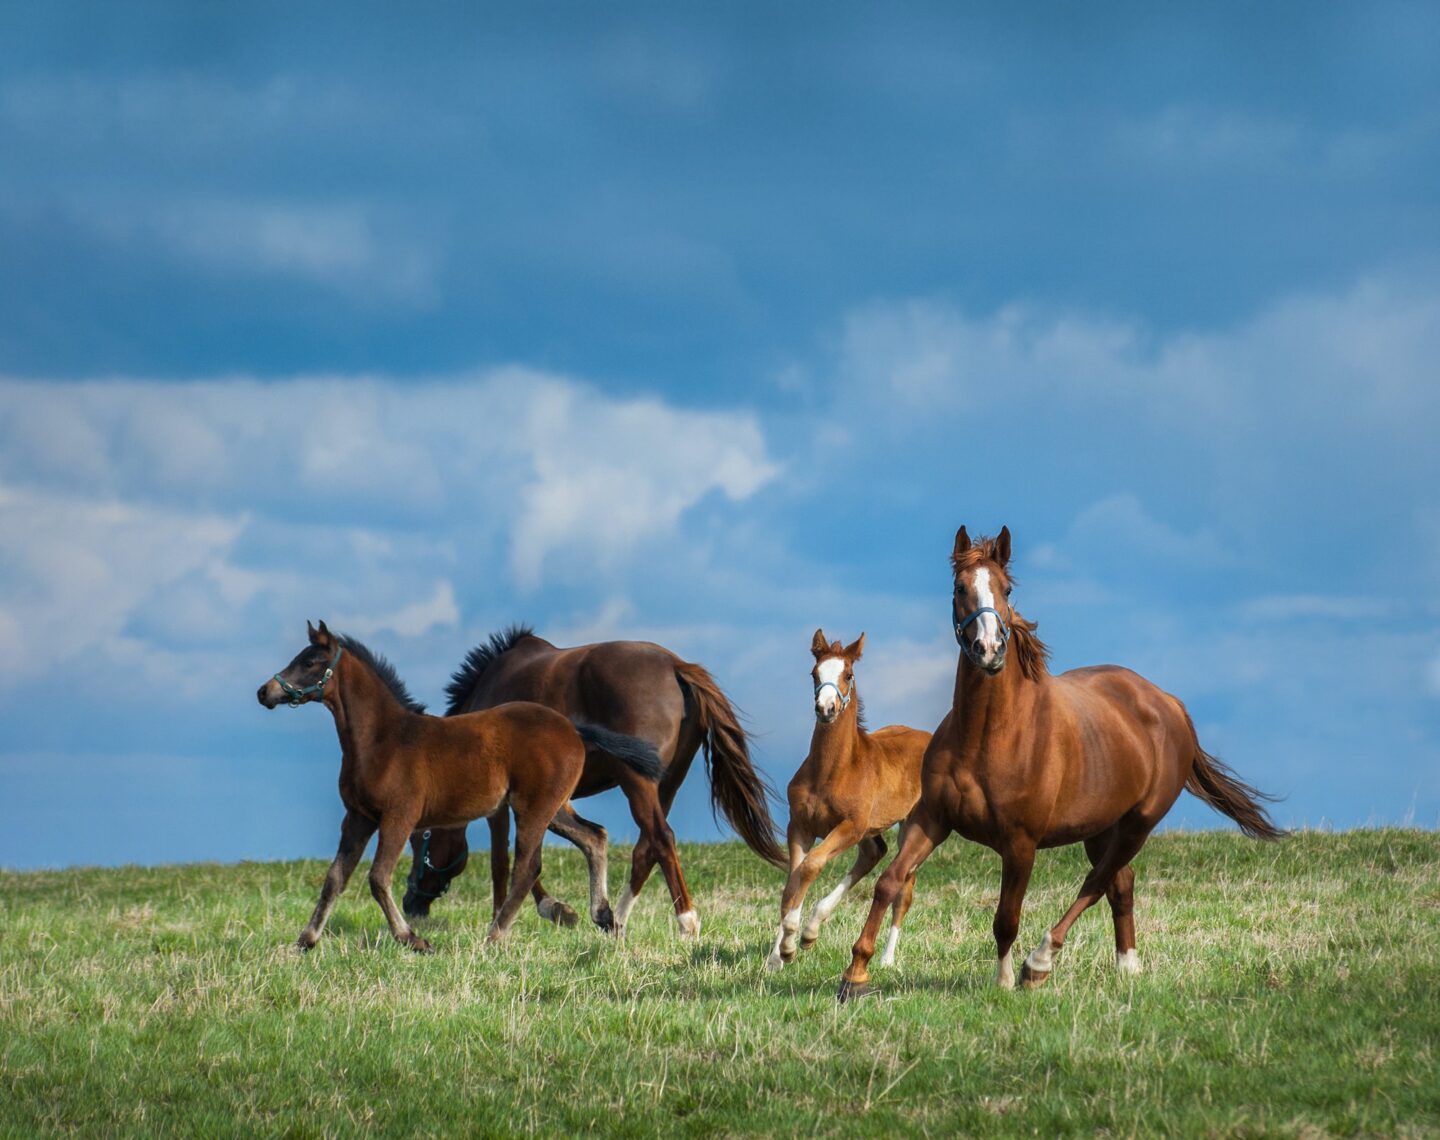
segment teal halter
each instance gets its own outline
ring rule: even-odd
[[[1002,655],[1007,646],[1011,631],[1001,614],[993,607],[981,607],[962,619],[959,614],[958,596],[952,596],[952,619],[956,640],[965,656],[975,665],[979,666],[983,655],[976,649],[974,639],[967,641],[964,635],[965,630],[985,613],[994,615],[1000,630],[1000,651]]]
[[[419,896],[433,899],[441,897],[448,891],[451,881],[449,877],[445,878],[439,890],[435,892],[423,890],[419,885],[420,878],[425,869],[445,876],[468,857],[468,850],[444,868],[436,868],[430,859],[429,853],[432,831],[428,828],[422,831],[422,842],[419,854],[413,862],[406,884]]]
[[[297,688],[282,678],[278,672],[273,678],[291,698],[289,703],[292,708],[299,707],[304,697],[314,694],[322,694],[326,684],[332,677],[342,654],[343,646],[337,644],[334,656],[329,663],[320,679],[316,682],[303,688]]]

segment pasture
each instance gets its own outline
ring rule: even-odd
[[[506,943],[487,948],[488,888],[479,863],[417,929],[437,947],[424,957],[395,944],[358,873],[318,949],[305,957],[292,949],[325,873],[322,861],[0,874],[0,1134],[75,1132],[112,1135],[560,1134],[1083,1135],[1440,1135],[1440,834],[1387,828],[1343,833],[1305,832],[1270,846],[1227,832],[1158,834],[1136,859],[1140,977],[1116,974],[1109,917],[1103,904],[1077,923],[1049,986],[1033,993],[995,990],[991,925],[998,889],[998,858],[953,838],[923,867],[895,969],[874,971],[880,994],[840,1008],[833,999],[874,880],[853,892],[812,949],[778,975],[763,969],[776,924],[782,875],[737,844],[684,846],[681,855],[705,927],[698,943],[680,941],[662,883],[651,882],[620,945],[588,927],[565,930],[542,923],[528,903]],[[1086,867],[1079,847],[1040,854],[1018,941],[1028,949],[1069,903]],[[546,848],[546,881],[559,897],[582,903],[586,872],[572,848]]]

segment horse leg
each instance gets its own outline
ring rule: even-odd
[[[590,916],[595,924],[608,933],[614,920],[607,895],[608,835],[603,827],[578,815],[568,801],[549,824],[549,830],[569,841],[581,850],[586,859],[589,872]],[[538,900],[540,915],[567,927],[576,925],[578,917],[573,909],[546,894],[543,900]],[[544,892],[537,878],[536,891]]]
[[[508,893],[494,919],[487,935],[487,941],[495,942],[504,937],[513,923],[526,895],[530,893],[539,875],[543,837],[553,813],[517,810],[514,877]]]
[[[1011,951],[1018,934],[1023,903],[1033,868],[1036,850],[1035,845],[1027,840],[1013,841],[1002,853],[1002,872],[1000,896],[992,926],[997,952],[997,966],[996,983],[1001,989],[1014,989],[1015,981]]]
[[[498,914],[508,889],[509,864],[510,809],[507,803],[491,816],[487,818],[491,839],[490,861],[492,886],[492,918]]]
[[[675,846],[674,835],[668,824],[655,784],[638,776],[624,778],[621,783],[642,836],[633,853],[631,877],[615,909],[615,934],[623,934],[631,909],[655,865],[659,863],[671,894],[682,936],[697,937],[700,931],[700,922],[683,878]]]
[[[297,940],[298,948],[306,952],[317,944],[333,906],[347,884],[377,826],[374,822],[348,810],[342,822],[340,840],[336,855],[328,871],[316,906],[309,921]]]
[[[912,874],[906,881],[892,908],[892,925],[887,937],[887,941],[879,962],[880,967],[893,967],[901,925],[913,902],[916,877]]]
[[[417,805],[416,809],[402,815],[395,813],[381,820],[376,852],[368,877],[372,895],[384,913],[393,937],[417,952],[428,952],[431,948],[429,942],[415,934],[394,901],[391,888],[394,871],[420,813]]]
[[[912,873],[906,880],[892,907],[892,922],[879,963],[881,967],[893,966],[902,923],[913,902],[916,875]],[[900,842],[903,846],[909,823],[908,819],[902,822],[900,829]]]
[[[852,887],[870,873],[886,853],[887,846],[883,837],[878,835],[859,841],[855,862],[838,885],[817,904],[801,936],[799,945],[802,950],[810,948],[818,938],[822,926],[827,921]]]
[[[1108,892],[1119,871],[1127,866],[1142,847],[1153,824],[1147,823],[1126,829],[1122,823],[1113,830],[1111,841],[1084,881],[1077,897],[1060,921],[1046,933],[1040,944],[1026,959],[1022,967],[1021,983],[1029,989],[1043,985],[1053,969],[1054,960],[1062,948],[1069,929],[1080,915]]]
[[[1133,911],[1134,870],[1130,865],[1118,869],[1106,893],[1111,910],[1115,937],[1117,970],[1122,973],[1139,973],[1141,968],[1137,950]],[[1085,840],[1085,850],[1093,866],[1102,858],[1110,835],[1101,835]]]
[[[949,835],[950,829],[932,817],[921,807],[916,808],[906,828],[899,852],[878,881],[869,914],[861,934],[852,949],[852,961],[843,974],[836,1000],[843,1002],[870,992],[868,965],[874,954],[876,941],[886,909],[892,906],[926,859]]]
[[[783,890],[781,904],[781,922],[775,944],[766,962],[767,968],[773,971],[781,969],[785,963],[793,960],[797,952],[796,939],[799,929],[804,898],[810,887],[828,862],[837,855],[855,845],[860,839],[863,829],[847,819],[834,828],[816,847],[804,854],[798,865],[793,868]]]

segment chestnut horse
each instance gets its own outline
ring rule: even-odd
[[[508,802],[517,819],[517,857],[514,881],[490,927],[489,941],[504,937],[539,870],[540,844],[547,826],[580,780],[588,745],[581,732],[601,741],[640,779],[658,779],[658,757],[642,742],[582,730],[553,710],[534,703],[511,703],[486,712],[445,719],[429,716],[411,699],[390,664],[352,638],[332,634],[322,621],[317,629],[307,623],[309,644],[283,669],[260,687],[256,697],[265,708],[322,701],[333,714],[342,749],[339,788],[346,809],[339,846],[311,918],[297,940],[303,951],[316,946],[332,908],[377,828],[380,836],[369,876],[370,889],[397,940],[417,951],[429,951],[429,942],[412,932],[390,894],[392,876],[408,836],[418,826],[454,827],[493,813]]]
[[[864,652],[865,633],[849,646],[828,642],[822,630],[817,629],[812,640],[815,727],[808,755],[787,788],[791,816],[787,832],[791,871],[782,895],[780,929],[766,964],[773,972],[794,958],[804,896],[827,863],[845,851],[858,846],[855,862],[837,887],[817,904],[798,944],[802,950],[814,945],[822,927],[852,887],[870,873],[887,851],[883,833],[907,815],[919,797],[921,762],[931,734],[896,724],[867,732],[853,668]],[[913,876],[895,901],[891,935],[881,965],[892,964],[900,924],[913,896]]]
[[[682,873],[667,814],[697,752],[703,744],[713,804],[754,852],[778,867],[787,867],[768,808],[769,787],[751,765],[745,733],[723,692],[705,669],[653,643],[617,641],[560,649],[525,627],[516,625],[474,648],[451,679],[447,715],[466,713],[515,700],[537,701],[572,718],[646,741],[658,752],[663,768],[658,785],[596,751],[589,753],[574,798],[587,797],[617,786],[624,792],[639,830],[628,881],[614,912],[603,898],[608,840],[604,827],[579,817],[567,803],[551,827],[583,849],[589,864],[592,893],[591,919],[600,927],[622,934],[636,898],[657,863],[666,879],[682,936],[697,936],[701,925]],[[407,913],[422,915],[465,866],[469,848],[463,827],[412,836],[416,857],[404,903]],[[505,889],[509,819],[503,811],[490,819],[492,891],[498,901]],[[572,909],[548,896],[537,877],[533,892],[542,916],[569,924],[575,920]]]
[[[962,525],[952,554],[954,633],[961,650],[951,709],[936,731],[924,758],[920,800],[904,827],[899,852],[878,882],[871,910],[837,994],[841,1002],[868,991],[868,967],[884,912],[936,846],[954,832],[998,851],[1002,861],[1001,890],[993,928],[997,951],[997,984],[1008,989],[1015,985],[1010,953],[1037,849],[1083,842],[1092,867],[1074,902],[1022,964],[1021,983],[1029,988],[1047,981],[1073,922],[1100,898],[1107,897],[1112,911],[1118,971],[1139,972],[1133,915],[1133,858],[1184,789],[1232,819],[1249,836],[1266,840],[1282,837],[1259,803],[1264,797],[1201,748],[1191,719],[1182,702],[1129,670],[1114,666],[1087,667],[1052,676],[1047,669],[1048,651],[1010,601],[1011,533],[972,542]]]

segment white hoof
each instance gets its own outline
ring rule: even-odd
[[[1137,975],[1142,972],[1137,950],[1133,948],[1123,953],[1117,953],[1116,960],[1116,966],[1118,971],[1123,974]]]
[[[694,910],[690,910],[677,916],[681,937],[687,939],[698,939],[701,929],[701,924],[698,915]]]
[[[767,957],[765,963],[767,971],[773,973],[781,971],[785,964],[778,952],[772,951]]]

